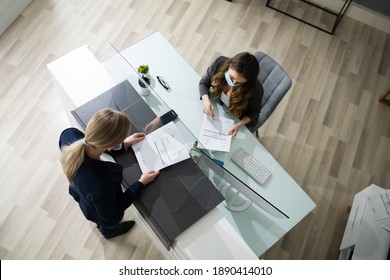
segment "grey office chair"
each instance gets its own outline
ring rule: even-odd
[[[250,129],[253,133],[255,131],[257,136],[257,131],[264,123],[268,119],[279,103],[291,87],[292,82],[286,71],[273,59],[267,55],[258,51],[253,54],[259,62],[260,72],[258,77],[263,86],[264,91],[263,93],[262,106],[260,115],[258,121],[256,125]]]

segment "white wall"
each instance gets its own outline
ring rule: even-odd
[[[33,0],[0,0],[0,37],[5,31],[12,23],[23,11],[30,3]]]

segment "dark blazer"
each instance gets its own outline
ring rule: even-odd
[[[122,219],[125,211],[140,194],[143,184],[138,181],[131,185],[127,190],[123,192],[121,185],[123,178],[123,167],[115,163],[91,159],[85,153],[85,160],[76,173],[72,183],[69,186],[69,193],[78,203],[85,217],[89,220],[99,225],[108,226],[113,226],[118,224]],[[80,139],[84,138],[84,133],[75,128],[68,128],[62,132],[59,141],[60,148],[68,145]]]
[[[246,109],[243,113],[243,117],[250,117],[250,122],[245,126],[252,127],[257,123],[259,116],[261,108],[261,104],[263,96],[263,88],[260,82],[258,82],[254,90],[252,95],[249,100],[248,105]],[[213,62],[208,68],[206,73],[204,74],[199,83],[199,92],[201,98],[205,94],[209,94],[209,90],[211,86],[212,81],[212,77],[218,72],[221,67],[228,59],[227,57],[221,56],[214,60]]]

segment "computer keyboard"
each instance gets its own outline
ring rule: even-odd
[[[232,156],[232,160],[245,171],[254,179],[260,184],[262,185],[272,176],[271,172],[267,169],[260,163],[251,155],[248,152],[241,148],[239,148],[236,153]]]

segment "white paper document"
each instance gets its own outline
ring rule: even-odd
[[[386,190],[385,192],[381,192],[372,194],[368,196],[369,205],[371,206],[372,211],[375,221],[390,218],[390,190]]]
[[[199,140],[200,144],[205,148],[209,150],[228,152],[230,151],[231,141],[231,137],[228,133],[234,125],[234,121],[220,116],[216,116],[210,117],[204,114]]]
[[[159,170],[189,158],[188,145],[187,146],[178,128],[173,122],[171,122],[147,135],[144,140],[133,145],[132,148],[134,151],[142,172],[153,170]]]

